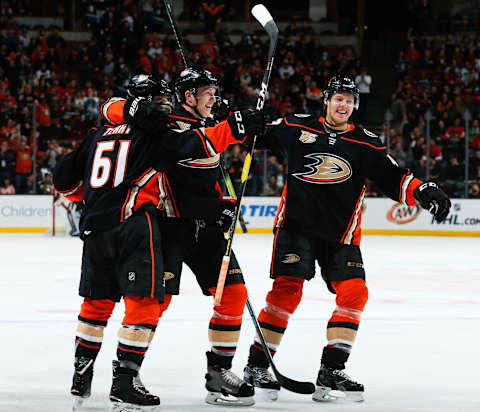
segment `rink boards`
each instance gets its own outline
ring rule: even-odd
[[[422,235],[445,236],[480,236],[480,200],[474,199],[452,199],[452,206],[451,211],[445,222],[439,224],[434,221],[429,213],[419,207],[408,207],[384,198],[366,198],[362,210],[362,233],[380,235]],[[65,231],[66,221],[63,207],[52,208],[52,195],[9,195],[0,197],[0,233],[41,233],[50,231],[53,224],[53,214],[55,209],[57,230]],[[276,197],[245,197],[242,203],[242,212],[248,228],[251,233],[271,233],[280,198]]]

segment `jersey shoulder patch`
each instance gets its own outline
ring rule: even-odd
[[[292,115],[299,118],[304,118],[311,117],[311,114],[299,114],[296,113]]]
[[[364,133],[368,136],[374,138],[378,138],[378,136],[374,133],[364,128],[363,129]]]

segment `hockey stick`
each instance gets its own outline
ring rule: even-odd
[[[237,200],[237,195],[232,182],[225,163],[224,156],[220,155],[221,170],[222,174],[229,196],[234,199]],[[248,232],[248,230],[242,214],[240,214],[239,221],[243,234]]]
[[[185,68],[190,67],[184,43],[177,26],[170,2],[169,0],[163,0],[166,12],[168,18],[177,43],[177,46],[180,52]],[[232,183],[224,162],[223,156],[221,154],[221,169],[222,173],[227,189],[229,196],[234,199],[237,199],[237,196],[232,184]],[[240,222],[243,233],[247,233],[246,225],[242,215],[240,217]]]
[[[180,36],[172,10],[171,5],[169,0],[163,0],[167,15],[177,43],[178,48],[182,57],[185,68],[187,68],[191,65],[188,64],[187,57],[185,53],[185,48],[182,37]]]
[[[228,234],[227,243],[220,270],[214,301],[214,305],[219,305],[221,301],[222,296],[231,254],[231,248],[236,225],[241,211],[241,202],[243,198],[249,173],[257,136],[255,135],[251,144],[250,152],[246,155],[243,166],[241,177],[241,186],[240,191],[235,208],[235,218],[231,226]],[[267,63],[264,74],[260,93],[257,100],[256,109],[261,110],[265,103],[269,80],[271,74],[278,36],[278,29],[272,17],[269,12],[263,4],[258,4],[251,9],[252,15],[257,19],[269,36],[269,49]]]
[[[302,382],[294,380],[283,375],[279,372],[274,363],[273,358],[269,349],[267,345],[266,341],[251,304],[248,298],[247,299],[246,305],[250,314],[251,318],[253,322],[259,339],[262,347],[272,370],[280,386],[290,391],[297,393],[306,394],[310,394],[314,393],[315,389],[315,385],[310,382]]]
[[[252,7],[252,14],[260,23],[268,33],[270,40],[268,59],[262,83],[262,88],[257,101],[257,110],[261,110],[265,103],[269,80],[272,68],[276,45],[278,37],[278,29],[269,12],[262,4]],[[236,224],[240,214],[241,203],[244,193],[257,137],[258,136],[254,136],[251,148],[245,159],[241,179],[242,184],[235,211],[235,218],[230,229],[225,253],[223,259],[216,291],[214,304],[218,305],[221,301],[222,294],[230,259],[231,250],[231,246]],[[277,380],[282,387],[293,392],[305,394],[312,394],[315,390],[315,385],[310,382],[299,382],[286,377],[279,372],[274,363],[273,358],[268,347],[264,336],[248,297],[246,304],[254,325],[262,347],[267,357],[268,361]]]

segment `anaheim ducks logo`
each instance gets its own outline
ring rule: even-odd
[[[296,263],[300,261],[300,256],[296,254],[290,253],[289,254],[285,254],[285,256],[283,260],[282,259],[282,263],[289,264]]]
[[[306,158],[313,159],[315,162],[304,166],[309,169],[307,172],[299,173],[295,173],[292,175],[299,179],[310,183],[321,184],[330,184],[339,183],[348,180],[352,175],[352,169],[348,161],[332,154],[324,153],[315,153],[311,154],[305,155]]]
[[[191,128],[191,124],[180,121],[177,120],[176,122],[179,128],[183,131],[190,130]]]
[[[171,272],[164,272],[164,280],[167,281],[172,279],[176,276]]]

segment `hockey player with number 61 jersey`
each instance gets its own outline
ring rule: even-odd
[[[337,75],[329,81],[325,94],[326,116],[317,118],[307,115],[295,114],[279,119],[268,126],[266,135],[259,141],[274,151],[282,152],[288,161],[288,174],[275,221],[273,252],[269,275],[274,279],[273,288],[267,295],[265,308],[259,314],[259,321],[272,353],[277,350],[288,323],[288,318],[295,310],[301,299],[304,281],[315,277],[315,261],[320,265],[322,276],[329,290],[336,295],[336,307],[327,325],[327,344],[323,350],[314,401],[332,400],[332,390],[342,391],[346,397],[359,401],[363,399],[364,386],[353,381],[343,371],[357,333],[361,315],[368,298],[363,262],[359,246],[361,238],[361,215],[367,178],[372,180],[391,199],[412,206],[418,204],[431,212],[438,221],[444,220],[450,210],[450,199],[434,182],[423,183],[407,169],[399,167],[393,158],[386,153],[386,148],[377,136],[367,130],[347,122],[359,102],[358,90],[351,79]],[[256,386],[271,390],[275,387],[273,378],[268,373],[268,363],[260,344],[256,340],[251,347],[248,363],[245,369],[245,378]]]

